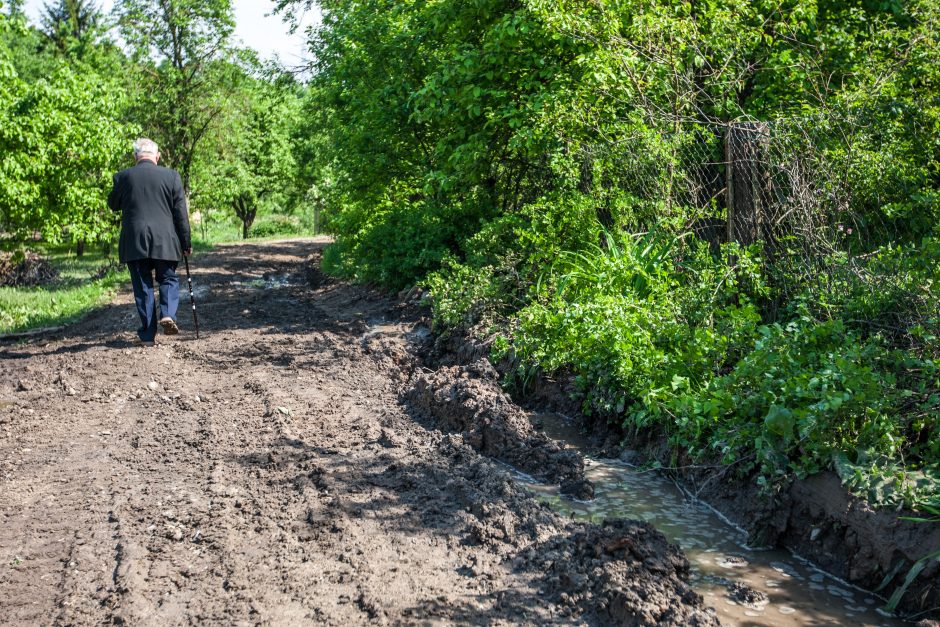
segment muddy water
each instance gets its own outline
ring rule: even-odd
[[[722,624],[745,626],[806,626],[829,625],[900,626],[908,623],[878,612],[884,601],[872,594],[853,587],[811,566],[804,560],[782,550],[757,550],[747,547],[745,533],[730,524],[705,505],[687,497],[677,486],[657,472],[642,471],[618,461],[587,457],[586,476],[594,483],[596,498],[590,502],[575,501],[559,495],[557,486],[544,485],[523,477],[531,490],[561,513],[581,519],[599,522],[606,518],[622,517],[648,521],[684,550],[691,564],[693,585],[717,611]],[[566,420],[556,415],[541,415],[537,418],[549,436],[585,450],[586,443]],[[759,592],[733,601],[730,590],[735,583],[741,583]]]

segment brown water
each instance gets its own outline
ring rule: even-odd
[[[559,495],[557,486],[540,484],[527,476],[522,477],[533,492],[559,512],[583,520],[599,522],[606,518],[628,518],[648,521],[684,550],[691,564],[693,586],[717,612],[722,624],[744,626],[809,626],[828,625],[899,626],[909,624],[879,611],[885,601],[871,593],[856,588],[814,567],[803,559],[783,550],[756,550],[746,546],[746,534],[701,502],[690,498],[671,481],[656,471],[642,471],[619,461],[586,457],[586,475],[595,485],[595,500],[583,503]],[[585,441],[565,419],[556,415],[539,415],[547,435],[585,450]],[[766,595],[765,601],[748,606],[730,599],[727,587],[738,581]]]

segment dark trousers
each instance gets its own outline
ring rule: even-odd
[[[138,335],[142,341],[149,342],[156,338],[158,320],[167,317],[176,320],[179,297],[179,281],[176,271],[178,262],[152,259],[143,259],[128,262],[137,309],[141,320],[141,326],[138,330]],[[156,308],[154,296],[154,273],[159,287],[159,312]]]

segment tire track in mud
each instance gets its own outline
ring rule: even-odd
[[[308,260],[317,255],[325,239],[221,247],[193,261],[204,340],[184,336],[160,339],[153,350],[131,346],[134,312],[127,292],[63,335],[0,349],[0,624],[329,624],[470,622],[491,624],[604,622],[715,624],[712,617],[680,579],[683,557],[640,525],[606,530],[563,521],[518,489],[505,468],[475,453],[462,434],[444,434],[399,396],[418,366],[414,348],[425,338],[420,315],[383,296],[324,278]],[[567,552],[580,570],[565,570],[558,561]],[[608,588],[596,590],[586,583],[589,574]],[[620,579],[612,578],[610,564],[619,564]],[[540,547],[557,557],[546,562]]]

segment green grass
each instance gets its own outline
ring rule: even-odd
[[[230,216],[221,219],[215,218],[205,224],[191,224],[194,251],[205,250],[216,244],[250,241],[260,242],[293,237],[304,237],[316,235],[311,218],[305,215],[295,216],[264,211],[259,213],[250,231],[249,240],[242,239],[242,224]]]
[[[213,221],[208,224],[206,229],[202,229],[202,225],[192,224],[191,229],[194,250],[208,250],[214,244],[241,240],[241,226],[228,221]]]
[[[94,278],[98,271],[113,261],[97,250],[88,250],[83,257],[77,257],[71,248],[61,247],[39,247],[38,252],[49,258],[60,274],[61,280],[52,285],[36,287],[0,287],[0,334],[13,333],[38,328],[58,326],[74,321],[94,308],[107,302],[112,296],[115,290],[128,280],[126,270],[120,266],[115,266],[101,278]]]

